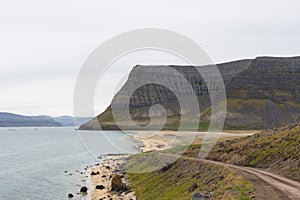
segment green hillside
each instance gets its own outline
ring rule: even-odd
[[[296,124],[275,128],[255,135],[233,140],[229,140],[218,143],[207,158],[223,162],[239,165],[263,168],[282,175],[294,180],[300,181],[300,124]]]

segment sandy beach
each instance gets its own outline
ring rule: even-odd
[[[90,169],[91,176],[90,174],[92,184],[91,193],[91,199],[94,200],[104,199],[111,200],[119,199],[128,200],[135,200],[136,198],[133,191],[117,192],[111,191],[111,180],[116,174],[120,174],[122,176],[122,180],[125,184],[130,185],[126,177],[126,174],[122,168],[127,159],[130,155],[110,155],[104,162]],[[206,132],[190,132],[162,131],[158,133],[153,131],[129,131],[134,133],[134,139],[141,141],[143,145],[139,147],[142,152],[157,150],[162,150],[174,147],[175,146],[183,144],[189,144],[196,139],[200,141],[206,136]],[[223,132],[220,134],[220,138],[235,137],[245,136],[254,134],[256,132],[235,132],[233,133]]]
[[[175,146],[188,144],[192,144],[194,142],[201,142],[205,137],[207,133],[205,132],[197,132],[183,131],[179,132],[175,131],[162,131],[158,132],[152,131],[130,131],[134,133],[134,139],[141,141],[144,145],[139,148],[144,152],[155,150],[162,150],[174,147]],[[219,136],[220,139],[224,138],[237,137],[248,136],[260,132],[258,131],[236,131],[234,132],[221,132]]]
[[[123,183],[124,182],[128,186],[128,182],[126,178],[126,175],[123,170],[122,167],[129,155],[110,155],[108,159],[104,160],[104,162],[99,165],[92,168],[91,169],[91,175],[90,173],[92,184],[92,190],[91,199],[94,200],[104,199],[111,200],[119,199],[126,200],[135,200],[136,198],[133,191],[128,190],[123,192],[119,192],[111,191],[111,182],[113,177],[117,174],[121,175]]]

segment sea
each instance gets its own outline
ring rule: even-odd
[[[116,131],[79,131],[72,127],[28,127],[14,128],[0,127],[0,200],[20,199],[37,200],[58,200],[69,199],[67,194],[71,193],[75,196],[71,200],[80,199],[88,199],[80,194],[77,194],[82,186],[90,185],[85,169],[103,161],[106,157],[105,155],[110,154],[139,153],[138,147],[141,143],[133,139],[133,134]]]

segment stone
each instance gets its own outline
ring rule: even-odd
[[[126,191],[127,189],[127,188],[126,184],[122,182],[121,177],[121,175],[117,174],[112,178],[111,183],[111,191],[119,192]]]
[[[100,173],[98,172],[93,172],[95,171],[91,172],[91,176],[98,175]]]
[[[75,196],[71,193],[69,193],[68,196],[68,198],[73,198]]]
[[[105,189],[105,186],[101,185],[97,185],[96,188],[97,189],[101,190]]]
[[[196,183],[194,183],[189,187],[189,191],[190,193],[194,191],[198,186]]]
[[[197,192],[193,194],[192,199],[193,200],[211,200],[212,199],[210,195],[206,193],[207,194],[203,194],[202,192]]]
[[[87,193],[88,188],[86,186],[82,186],[80,190],[80,193]]]

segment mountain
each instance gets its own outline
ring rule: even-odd
[[[62,116],[58,117],[53,117],[53,119],[57,122],[58,122],[64,126],[75,126],[75,125],[79,126],[89,121],[90,119],[91,121],[91,118],[85,117],[79,117],[65,116]],[[76,125],[75,123],[76,121]]]
[[[241,60],[219,64],[217,66],[224,82],[227,98],[227,111],[225,123],[225,129],[265,129],[279,125],[291,123],[300,119],[300,97],[299,93],[300,85],[300,57],[258,57],[254,59]],[[197,96],[199,103],[201,121],[199,125],[199,129],[207,129],[211,116],[211,107],[210,98],[207,87],[203,79],[195,68],[201,69],[205,73],[210,66],[178,66],[174,65],[150,66],[137,65],[132,70],[125,84],[113,99],[111,104],[105,111],[95,118],[81,126],[80,129],[99,129],[99,122],[102,129],[119,129],[114,120],[112,113],[111,105],[118,105],[118,107],[126,109],[126,101],[131,89],[137,85],[141,85],[144,80],[150,77],[156,77],[157,80],[164,80],[171,84],[179,93],[180,97],[188,99],[191,95],[184,84],[184,79],[177,75],[170,74],[167,68],[171,68],[181,74],[187,80]],[[174,130],[178,129],[181,119],[181,112],[188,113],[193,112],[193,108],[185,110],[180,110],[180,106],[178,100],[172,91],[164,86],[157,84],[147,84],[138,88],[130,98],[129,105],[129,111],[133,120],[141,126],[149,124],[149,108],[156,104],[160,104],[165,108],[168,117],[163,129],[170,129]],[[125,120],[121,123],[127,129],[133,129],[130,122]],[[151,114],[159,120],[161,113],[154,113]],[[121,109],[117,111],[121,116],[124,111]],[[213,79],[214,74],[208,74]],[[213,90],[219,91],[217,87]]]
[[[48,126],[54,127],[61,126],[63,125],[58,122],[57,122],[52,118],[49,116],[42,115],[38,116],[25,116],[11,113],[1,112],[0,113],[0,127],[37,127]]]

